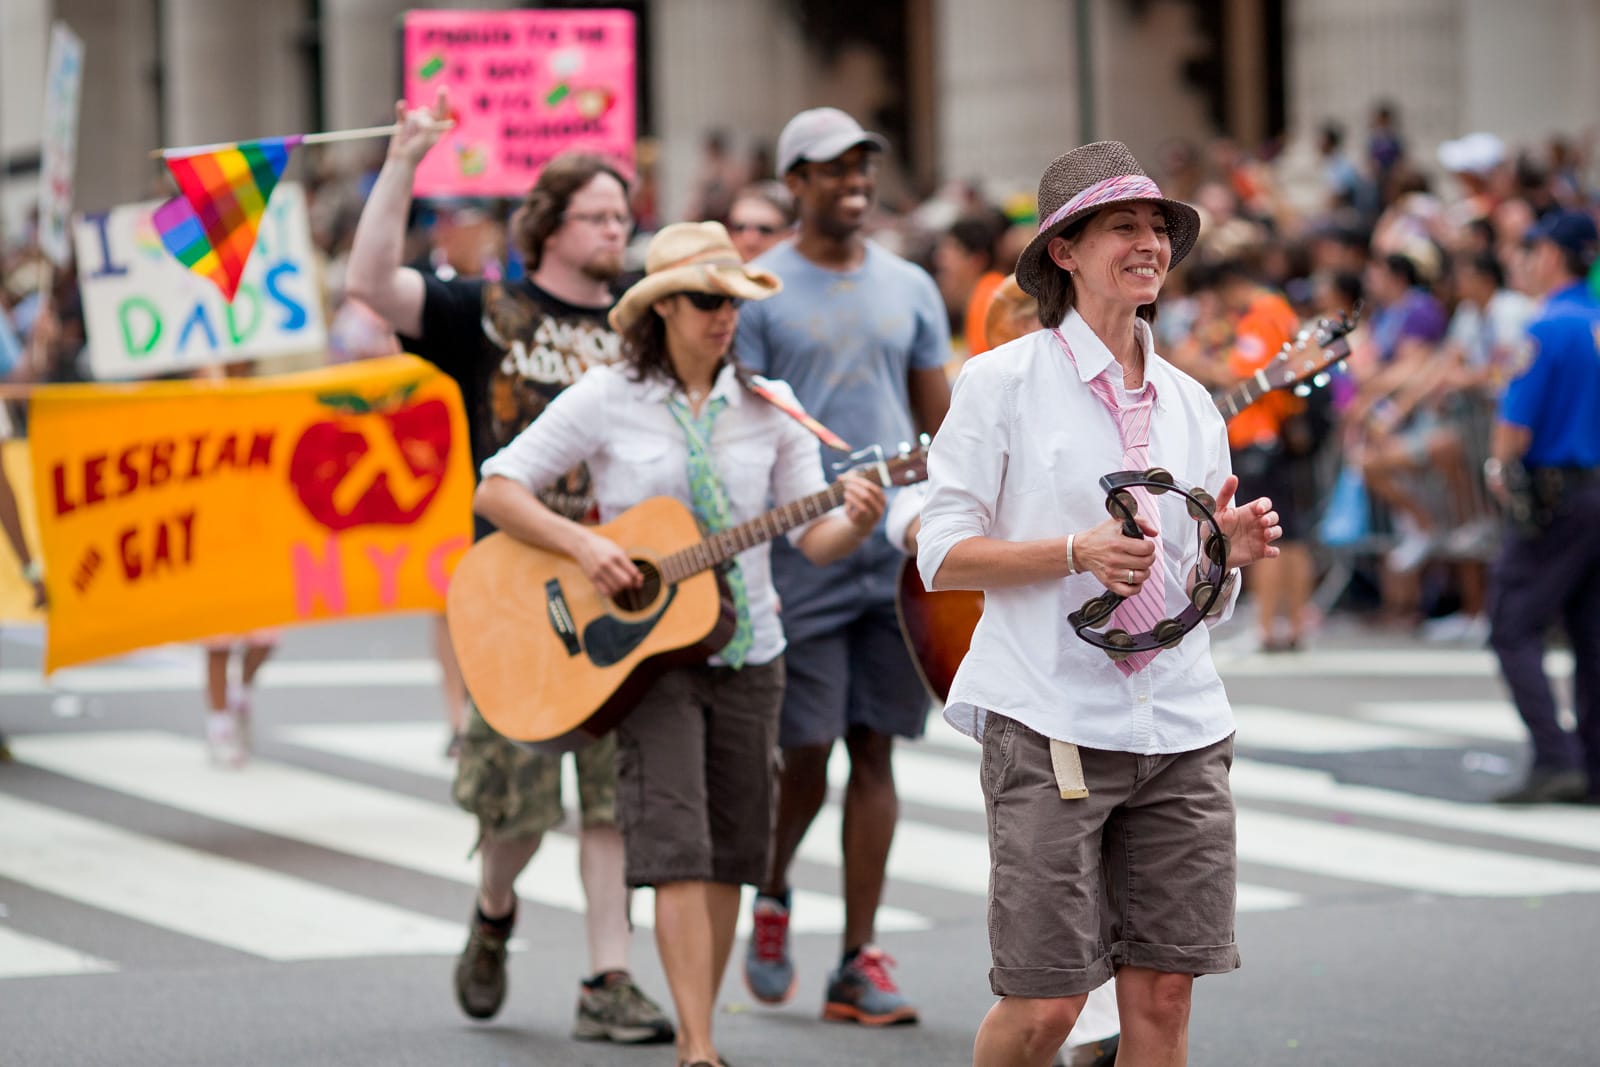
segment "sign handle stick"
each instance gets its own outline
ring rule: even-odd
[[[308,134],[301,138],[300,144],[321,144],[387,136],[391,135],[399,129],[398,123],[387,125]],[[225,150],[236,147],[239,142],[224,142],[209,144],[151,150],[149,156],[154,159],[177,158]],[[454,126],[453,120],[440,124],[440,128],[448,129]]]
[[[49,332],[45,325],[48,318],[53,312],[52,303],[54,264],[46,257],[41,265],[38,289],[38,308],[33,321],[33,327],[30,334],[26,359],[30,372],[42,378],[47,370],[47,353],[42,337]]]

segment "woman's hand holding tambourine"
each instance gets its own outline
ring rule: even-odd
[[[1091,573],[1107,589],[1124,597],[1133,597],[1149,576],[1156,547],[1155,537],[1159,530],[1142,514],[1135,519],[1146,537],[1134,538],[1124,533],[1120,519],[1110,518],[1086,531],[1074,535],[1073,558],[1077,573]]]

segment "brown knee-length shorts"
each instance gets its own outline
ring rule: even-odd
[[[1079,748],[1088,798],[1062,800],[1051,761],[1049,739],[1010,718],[990,712],[984,732],[981,774],[988,818],[991,859],[989,925],[992,959],[991,986],[996,995],[1047,998],[1088,993],[1125,965],[1192,975],[1229,972],[1241,965],[1234,932],[1236,885],[1235,811],[1228,779],[1233,750],[1232,736],[1199,750],[1176,754],[1144,755]]]

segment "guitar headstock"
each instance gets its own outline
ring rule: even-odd
[[[847,468],[858,470],[885,488],[901,487],[925,480],[927,475],[928,447],[931,439],[923,433],[915,447],[905,441],[901,443],[895,455],[886,456],[882,447],[874,445],[851,454]]]
[[[1349,355],[1348,335],[1357,327],[1363,307],[1358,303],[1352,311],[1335,317],[1322,318],[1302,328],[1259,373],[1272,389],[1293,389],[1297,395],[1303,396],[1327,384],[1329,372]]]
[[[902,443],[899,453],[894,457],[886,461],[885,466],[890,476],[888,486],[904,486],[925,480],[928,476],[928,440],[925,434],[917,447],[913,448],[907,443]]]

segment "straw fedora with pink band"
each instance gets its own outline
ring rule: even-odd
[[[721,222],[677,223],[664,227],[651,239],[646,252],[646,276],[627,290],[607,316],[614,331],[625,332],[654,302],[672,294],[688,291],[725,295],[746,300],[764,300],[782,289],[782,282],[771,272],[745,265]]]
[[[1164,208],[1171,247],[1171,264],[1175,266],[1191,251],[1200,230],[1199,214],[1190,205],[1164,197],[1156,183],[1148,177],[1129,149],[1121,142],[1105,141],[1084,145],[1056,158],[1045,171],[1039,183],[1037,201],[1041,222],[1038,232],[1019,257],[1016,273],[1018,285],[1029,295],[1040,296],[1040,284],[1045,271],[1058,268],[1048,260],[1047,243],[1077,221],[1112,204],[1134,201],[1153,202]]]

